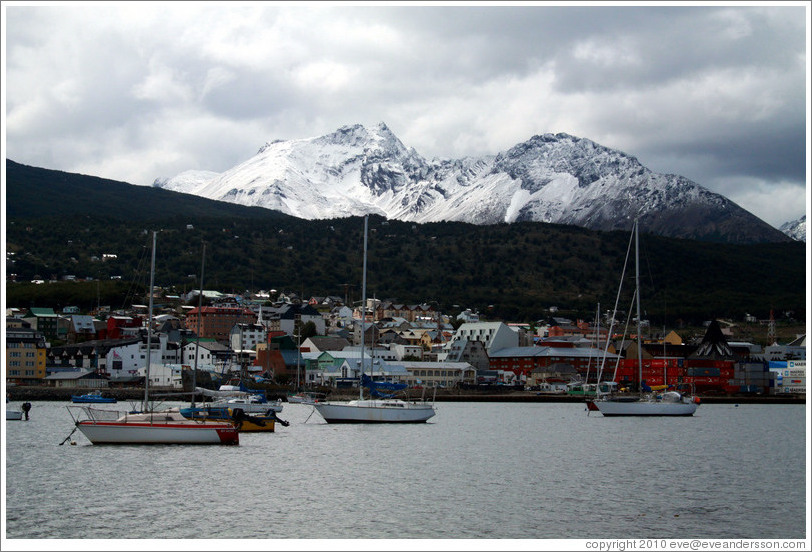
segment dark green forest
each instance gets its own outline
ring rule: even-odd
[[[119,309],[138,301],[148,283],[152,231],[158,231],[155,284],[181,293],[197,288],[206,243],[203,287],[229,293],[273,289],[308,296],[334,295],[354,300],[360,299],[363,255],[363,218],[305,221],[264,209],[244,207],[146,187],[30,167],[7,161],[6,247],[6,302],[9,307],[76,305],[87,309],[100,302]],[[604,311],[614,305],[629,240],[630,232],[596,232],[577,227],[530,222],[482,226],[459,223],[411,224],[372,216],[369,224],[367,296],[407,303],[432,303],[449,314],[469,307],[497,320],[530,321],[546,317],[550,306],[589,318],[599,302]],[[716,317],[742,318],[746,312],[765,319],[772,308],[778,313],[792,311],[797,319],[805,318],[805,244],[799,242],[750,245],[730,245],[641,235],[641,302],[649,318],[694,322]],[[34,285],[32,279],[61,279],[66,275],[94,281]],[[115,259],[101,260],[104,254],[115,254]]]

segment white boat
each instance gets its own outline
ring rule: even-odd
[[[6,402],[6,410],[5,419],[14,421],[23,419],[28,420],[28,412],[32,405],[28,402],[23,403],[20,410],[11,409],[9,406],[10,400],[7,393]]]
[[[642,389],[643,385],[642,370],[642,353],[640,323],[641,319],[639,272],[639,240],[638,219],[635,219],[633,230],[635,246],[635,300],[637,312],[638,380],[638,385],[641,389],[639,394],[618,394],[614,392],[603,394],[598,390],[596,398],[588,403],[588,410],[601,412],[603,416],[609,417],[630,416],[693,416],[699,404],[699,398],[673,391],[659,392],[651,391],[644,393]]]
[[[179,411],[174,410],[140,413],[129,413],[84,406],[73,406],[68,409],[80,412],[79,416],[73,416],[77,427],[94,445],[103,444],[234,444],[239,444],[237,428],[230,422],[217,422],[205,420],[190,420],[181,415]]]
[[[593,403],[603,416],[609,417],[616,416],[692,416],[697,409],[698,403],[695,398],[689,397],[674,391],[669,391],[659,395],[630,397],[614,396],[609,396],[596,399]]]
[[[280,398],[275,402],[270,402],[257,395],[251,395],[244,397],[223,398],[213,401],[211,404],[212,407],[227,407],[233,409],[242,409],[244,413],[267,413],[271,411],[277,413],[283,411],[283,403]]]
[[[195,420],[189,420],[182,416],[178,410],[154,411],[150,408],[149,393],[151,355],[151,341],[153,314],[153,299],[155,264],[155,245],[157,233],[153,231],[147,340],[145,391],[142,413],[127,413],[84,406],[67,407],[74,420],[75,426],[74,430],[79,429],[92,444],[224,444],[235,445],[239,444],[238,430],[233,423]]]
[[[305,392],[301,392],[296,394],[287,396],[288,403],[297,404],[303,404],[312,405],[318,402],[325,401],[326,395],[322,393]]]
[[[196,393],[215,399],[209,406],[218,408],[222,407],[235,409],[240,408],[244,413],[249,414],[253,413],[260,414],[264,414],[270,411],[277,413],[283,411],[283,401],[280,399],[274,402],[267,401],[264,396],[239,390],[238,386],[221,386],[220,390],[216,391],[199,387],[195,388]],[[232,387],[236,389],[222,389],[225,387]]]
[[[360,399],[342,403],[337,402],[329,403],[317,403],[313,406],[327,423],[420,423],[425,422],[436,414],[432,405],[428,403],[407,402],[399,399]]]
[[[363,337],[365,333],[367,244],[368,234],[368,216],[364,217],[364,250],[362,292],[362,325],[361,332],[362,336],[359,389],[359,399],[346,402],[317,402],[313,404],[314,408],[327,423],[424,423],[436,414],[433,405],[426,402],[408,402],[398,399],[391,398],[383,399],[364,399],[363,394],[364,384],[364,348]]]

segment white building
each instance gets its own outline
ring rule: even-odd
[[[447,348],[450,349],[455,341],[466,339],[470,341],[477,341],[481,342],[489,353],[500,349],[519,346],[519,335],[503,322],[480,322],[476,323],[465,323],[460,326],[455,333],[451,342],[448,343]]]
[[[140,369],[143,373],[146,366],[147,349],[146,336],[139,341],[130,343],[117,347],[112,347],[108,352],[105,358],[107,367],[111,378],[128,377],[137,375]],[[181,363],[181,351],[175,344],[168,342],[167,334],[159,334],[152,337],[151,341],[150,364]]]
[[[150,363],[149,383],[150,387],[170,387],[176,389],[182,389],[182,366],[178,364],[162,364]],[[142,368],[138,370],[138,376],[145,377],[146,373],[146,369]]]
[[[257,343],[266,343],[267,337],[267,329],[261,324],[237,324],[230,330],[229,341],[230,345],[233,350],[247,350],[256,351]]]

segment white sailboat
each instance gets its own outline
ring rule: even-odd
[[[75,424],[74,432],[77,428],[94,444],[220,444],[235,445],[239,444],[238,432],[235,424],[228,422],[220,422],[186,419],[177,409],[162,411],[153,411],[150,406],[149,397],[150,366],[151,360],[151,340],[153,313],[153,300],[155,261],[155,245],[157,232],[153,232],[147,340],[145,391],[142,412],[127,413],[84,406],[68,407]]]
[[[361,333],[362,337],[359,388],[359,399],[346,402],[317,402],[312,405],[327,423],[423,423],[435,415],[434,405],[424,402],[411,402],[393,398],[377,399],[364,399],[364,361],[366,306],[366,272],[367,258],[368,216],[364,217],[364,251],[362,293],[362,322]]]
[[[640,324],[641,318],[639,272],[639,246],[638,219],[634,220],[633,235],[635,243],[635,299],[637,312],[638,384],[641,389],[639,394],[619,394],[613,393],[601,394],[600,390],[594,400],[588,402],[588,410],[593,411],[599,411],[605,417],[627,416],[693,416],[699,404],[699,399],[676,391],[667,391],[659,394],[655,392],[642,393],[642,353]]]

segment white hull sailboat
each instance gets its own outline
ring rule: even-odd
[[[661,397],[643,398],[637,397],[632,400],[625,400],[621,398],[605,397],[593,402],[602,415],[607,417],[620,416],[692,416],[697,409],[698,402],[677,392],[667,392]]]
[[[396,399],[360,399],[342,403],[318,403],[313,405],[321,416],[329,423],[423,423],[435,415],[435,409],[429,404],[412,403]]]
[[[398,399],[389,398],[385,399],[364,399],[363,394],[364,344],[366,312],[366,281],[368,216],[365,216],[364,237],[364,249],[362,295],[362,324],[361,333],[362,337],[359,388],[359,399],[343,403],[337,402],[314,402],[313,407],[327,423],[424,423],[435,415],[434,406],[428,403],[409,402]]]
[[[598,393],[595,399],[588,403],[588,410],[593,411],[597,410],[604,416],[609,417],[632,416],[692,416],[696,411],[700,401],[697,397],[693,397],[674,391],[668,391],[663,393],[651,392],[647,394],[627,395],[611,393],[603,394]],[[642,390],[643,385],[642,370],[642,353],[640,323],[641,319],[639,273],[639,241],[638,220],[635,218],[633,232],[635,243],[635,300],[637,312],[638,384]]]
[[[237,429],[233,423],[192,420],[185,418],[178,412],[154,412],[130,414],[88,407],[70,407],[83,410],[87,417],[76,424],[80,431],[94,444],[238,444]]]
[[[85,406],[67,407],[75,423],[74,431],[78,428],[92,444],[220,444],[235,445],[239,444],[238,430],[233,423],[195,420],[185,419],[178,410],[150,411],[149,390],[151,355],[151,341],[153,314],[153,299],[155,264],[155,245],[157,232],[153,232],[148,322],[147,331],[147,346],[143,411],[139,413],[124,413]],[[80,415],[74,416],[75,411]]]

